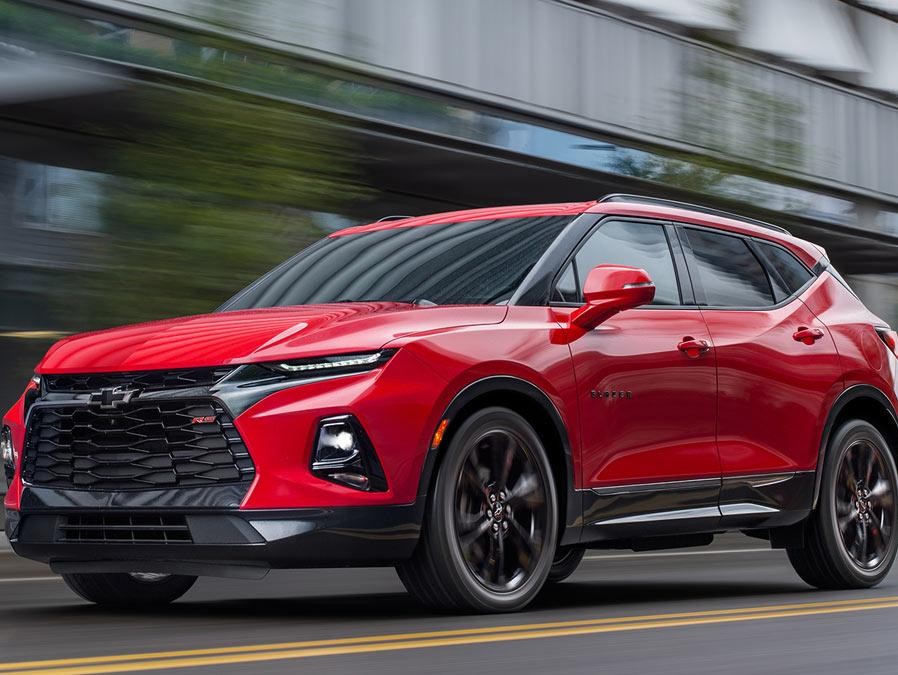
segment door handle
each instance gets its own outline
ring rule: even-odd
[[[686,336],[677,346],[680,351],[685,353],[690,358],[697,358],[711,350],[711,344],[708,340],[700,339],[698,340],[690,336]]]
[[[813,345],[818,340],[824,337],[824,330],[817,328],[812,328],[801,326],[793,335],[793,339],[798,342],[802,342],[807,345]]]

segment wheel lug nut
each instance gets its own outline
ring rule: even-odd
[[[496,532],[499,530],[499,525],[498,523],[494,523],[492,526],[493,531]]]
[[[503,530],[507,530],[508,528],[508,523],[507,521],[503,521],[502,524],[502,528]]]
[[[506,499],[506,495],[504,491],[499,493],[499,499],[503,501]]]
[[[490,494],[489,496],[489,500],[491,503],[495,503],[496,499],[496,495],[494,494]]]

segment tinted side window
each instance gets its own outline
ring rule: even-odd
[[[743,239],[714,232],[687,228],[685,230],[697,264],[697,272],[706,297],[706,303],[711,306],[734,307],[763,307],[775,304],[772,288],[764,268]]]
[[[813,276],[811,272],[789,252],[778,246],[761,242],[755,242],[759,249],[770,265],[778,275],[778,280],[775,276],[772,280],[777,291],[778,301],[790,296],[803,287]]]
[[[580,301],[584,281],[593,267],[604,264],[626,265],[645,269],[656,286],[654,305],[680,305],[681,300],[671,251],[663,226],[649,223],[611,221],[603,224],[590,237],[575,256],[571,269],[565,269],[556,288],[555,299],[571,301],[572,280],[576,279],[576,301]]]

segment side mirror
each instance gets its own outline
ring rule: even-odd
[[[647,272],[642,269],[616,265],[599,265],[590,271],[585,282],[583,291],[585,304],[573,312],[570,318],[571,325],[575,325],[584,330],[591,330],[619,312],[649,303],[654,299],[655,287]]]

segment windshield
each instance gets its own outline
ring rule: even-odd
[[[570,216],[515,218],[393,228],[327,238],[308,248],[273,270],[226,303],[221,310],[360,301],[388,301],[423,304],[500,304],[508,301],[530,270],[570,220]]]

